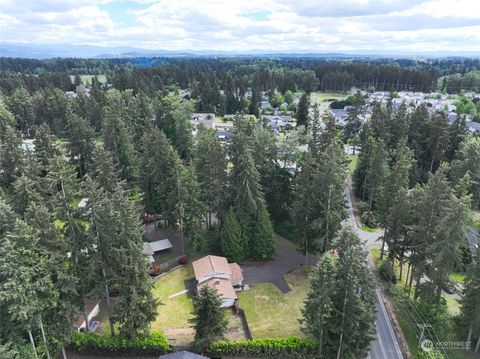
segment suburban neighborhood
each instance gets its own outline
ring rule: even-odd
[[[250,2],[136,0],[15,2],[0,1],[0,359],[202,359],[480,359],[480,25],[480,7],[473,1],[420,0],[415,2],[374,0],[304,1],[262,0]]]

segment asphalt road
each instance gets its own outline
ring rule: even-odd
[[[368,359],[404,359],[389,317],[384,306],[380,291],[377,286],[376,292],[377,300],[376,308],[377,312],[376,326],[377,330],[377,337],[371,345],[371,349],[368,355]],[[364,241],[367,248],[371,246],[380,243],[376,240],[384,233],[381,231],[372,233],[361,230],[358,226],[354,216],[353,205],[351,199],[349,187],[347,185],[345,193],[345,196],[349,205],[349,218],[345,220],[344,225],[351,225],[359,237]]]

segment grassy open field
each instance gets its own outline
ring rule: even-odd
[[[297,336],[303,336],[300,327],[301,310],[307,292],[308,284],[308,279],[304,269],[300,269],[285,276],[285,279],[293,290],[284,295],[273,283],[266,283],[254,284],[250,290],[239,293],[239,304],[245,311],[252,334],[255,339],[260,338],[286,337],[294,335]]]
[[[344,99],[349,95],[347,94],[338,93],[326,92],[312,92],[310,96],[311,103],[315,103],[319,104],[333,100],[340,100]]]
[[[95,75],[79,75],[84,85],[90,85],[94,76]],[[100,83],[105,84],[106,82],[106,75],[97,75],[97,78]],[[75,76],[76,75],[70,75],[70,78],[73,84]]]

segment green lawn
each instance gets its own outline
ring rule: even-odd
[[[364,231],[373,233],[378,231],[378,228],[373,228],[366,225],[362,225],[361,229]]]
[[[319,104],[332,100],[340,100],[344,99],[349,95],[345,94],[328,92],[312,92],[310,96],[311,102],[311,103],[315,103]]]
[[[358,159],[358,154],[354,154],[356,155],[348,155],[348,158],[350,161],[348,165],[348,169],[350,174],[352,175],[357,165]]]
[[[167,262],[177,257],[178,257],[178,255],[174,253],[169,253],[164,255],[163,255],[157,258],[155,261],[158,264],[162,264]]]
[[[460,314],[460,304],[457,299],[456,299],[450,294],[445,293],[442,295],[445,300],[446,300],[447,306],[449,311],[452,316],[456,316],[456,315]]]
[[[94,76],[95,75],[79,75],[84,85],[90,85]],[[97,78],[100,83],[105,84],[106,82],[106,75],[97,75]],[[73,84],[75,76],[76,75],[70,75],[70,78]]]
[[[189,280],[193,278],[193,271],[191,263],[170,273],[162,277],[155,282],[153,293],[155,298],[157,298],[163,303],[159,308],[157,317],[151,326],[152,330],[163,330],[167,328],[188,328],[188,320],[191,316],[193,308],[192,300],[186,293],[170,299],[168,297],[185,289],[185,281]]]
[[[463,284],[465,280],[465,274],[461,273],[458,273],[454,272],[456,273],[451,273],[450,276],[453,281]]]
[[[307,276],[304,270],[300,270],[286,275],[285,279],[293,290],[284,295],[273,283],[265,283],[253,284],[250,290],[239,293],[239,305],[245,310],[250,329],[254,338],[267,338],[295,336],[303,336],[300,327],[301,310],[307,292],[308,284]]]

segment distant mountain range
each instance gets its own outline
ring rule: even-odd
[[[31,44],[5,43],[0,43],[0,57],[13,57],[42,59],[59,57],[80,58],[123,58],[146,57],[229,57],[245,56],[272,57],[320,57],[337,58],[360,57],[401,57],[405,58],[420,57],[480,57],[480,52],[447,53],[443,52],[404,53],[398,52],[364,51],[352,51],[348,53],[340,53],[334,52],[330,53],[318,52],[281,52],[256,50],[248,51],[234,51],[230,52],[226,51],[204,50],[152,50],[128,47],[105,47],[89,45]]]

